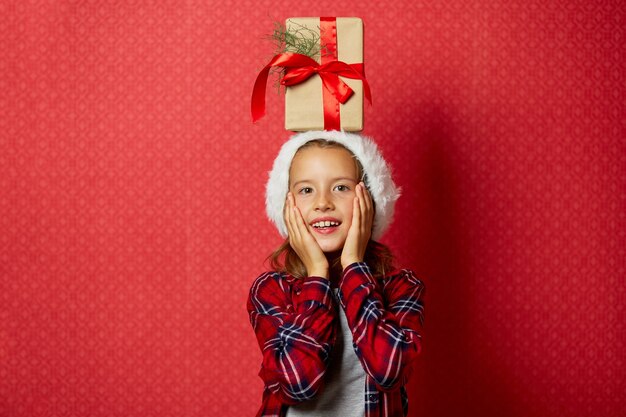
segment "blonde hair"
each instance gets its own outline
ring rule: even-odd
[[[291,246],[287,237],[281,245],[266,258],[273,270],[280,272],[284,272],[298,278],[303,278],[307,276],[307,272],[303,263]],[[368,265],[375,276],[383,276],[393,270],[393,256],[390,249],[385,245],[370,239],[367,245],[364,260]],[[364,170],[360,161],[354,155],[351,151],[341,144],[332,140],[316,139],[306,143],[299,148],[295,155],[303,149],[315,146],[325,149],[327,148],[344,149],[350,154],[356,163],[357,177],[367,185]],[[340,257],[335,257],[329,266],[330,272],[336,274],[341,272],[341,268]]]

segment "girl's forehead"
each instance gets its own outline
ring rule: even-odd
[[[353,177],[356,181],[358,178],[358,165],[356,159],[351,152],[342,147],[327,147],[312,146],[299,149],[293,158],[290,169],[290,180],[295,177],[306,176],[314,174],[318,176],[326,174],[340,174],[347,177]]]

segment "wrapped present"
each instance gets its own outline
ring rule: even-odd
[[[353,94],[343,105],[327,90],[323,88],[322,79],[318,76],[308,78],[305,82],[287,88],[285,99],[285,128],[292,131],[315,130],[334,130],[359,131],[363,129],[363,88],[361,80],[345,78],[341,79],[353,90]],[[294,29],[294,26],[303,26],[318,34],[323,45],[316,59],[321,64],[333,61],[340,61],[349,64],[363,64],[363,27],[362,20],[358,18],[338,18],[328,21],[310,17],[308,18],[291,18],[286,21],[287,30]]]
[[[300,36],[310,36],[314,39],[319,39],[320,47],[315,55],[309,56],[293,53],[282,53],[275,56],[259,75],[255,84],[252,103],[252,113],[254,122],[263,116],[265,88],[269,71],[272,67],[283,67],[285,71],[281,83],[286,86],[285,105],[285,129],[294,131],[317,130],[334,130],[359,131],[363,129],[363,101],[364,97],[371,102],[371,96],[363,68],[363,24],[360,18],[308,17],[310,18],[289,18],[286,22],[286,30],[298,32]],[[298,31],[303,27],[307,31]]]

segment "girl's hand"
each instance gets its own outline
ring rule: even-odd
[[[299,209],[295,204],[295,199],[290,191],[287,195],[287,200],[285,204],[284,216],[289,236],[289,242],[292,247],[304,264],[307,271],[307,275],[328,278],[328,271],[329,267],[328,260],[317,242],[308,229]]]
[[[352,221],[341,256],[341,263],[343,269],[355,262],[363,262],[367,245],[371,236],[374,213],[372,199],[363,182],[360,182],[356,187],[356,195],[353,205],[353,214]]]

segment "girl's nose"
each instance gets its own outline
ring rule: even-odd
[[[325,192],[320,192],[318,195],[315,206],[316,209],[319,210],[325,211],[333,208],[332,201],[329,195]]]

